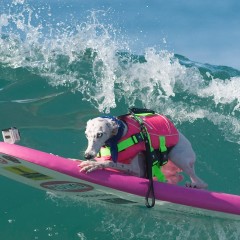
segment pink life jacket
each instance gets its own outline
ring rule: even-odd
[[[165,144],[167,148],[175,146],[178,142],[179,134],[176,128],[172,122],[166,117],[162,115],[156,114],[141,117],[145,125],[150,136],[151,142],[154,149],[160,149],[160,137],[165,137]],[[130,164],[132,159],[140,152],[145,151],[145,144],[143,140],[121,151],[118,150],[118,155],[117,162],[126,164]],[[118,145],[125,140],[132,137],[132,136],[141,132],[139,123],[130,115],[125,115],[118,118],[127,125],[128,130],[126,134],[119,140]],[[104,159],[107,160],[111,160],[111,154],[102,154],[106,147],[102,147],[100,151],[101,158],[96,158],[96,160]]]

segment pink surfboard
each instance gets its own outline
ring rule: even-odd
[[[148,180],[128,175],[124,173],[109,169],[99,170],[86,174],[79,172],[78,162],[62,157],[17,145],[0,142],[0,175],[4,176],[42,190],[76,197],[87,200],[104,202],[108,204],[129,205],[144,206],[145,200],[144,200],[148,187]],[[154,182],[156,204],[154,208],[161,210],[165,210],[195,214],[216,216],[226,218],[230,218],[236,220],[240,220],[240,196],[229,194],[204,190],[192,189],[166,183]]]

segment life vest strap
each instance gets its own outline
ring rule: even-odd
[[[132,135],[128,138],[122,141],[117,144],[118,152],[120,152],[130,147],[143,141],[144,141],[143,134],[140,132]],[[110,156],[111,154],[110,147],[106,146],[105,146],[101,148],[99,154],[98,152],[98,157]]]
[[[124,150],[134,145],[143,141],[144,141],[143,135],[140,131],[139,133],[135,134],[124,140],[118,143],[118,150],[119,152]]]
[[[106,146],[103,147],[102,146],[99,152],[97,155],[97,157],[100,157],[111,156],[111,154],[110,147]]]
[[[166,141],[166,140],[165,136],[160,136],[159,139],[159,144],[160,142],[159,147],[159,151],[162,152],[167,152]]]
[[[161,166],[159,165],[158,161],[154,161],[156,162],[153,162],[152,170],[153,174],[152,175],[156,177],[159,182],[166,182],[166,180],[165,176],[161,170]]]
[[[168,148],[166,146],[166,137],[164,136],[159,136],[159,149],[158,153],[160,153],[159,161],[161,166],[167,164],[168,160]]]
[[[152,176],[158,178],[156,179],[160,182],[166,182],[166,179],[164,175],[161,170],[162,165],[166,164],[168,160],[164,160],[163,157],[162,153],[158,152],[158,150],[155,150],[152,146],[151,139],[149,134],[146,129],[146,136],[148,140],[149,141],[145,143],[149,145],[149,148],[150,152],[147,157],[151,158],[146,160],[149,161],[152,163],[152,168],[151,166],[152,172]],[[165,138],[165,137],[162,136],[159,138],[164,139],[164,140],[162,140],[163,149],[165,145]],[[147,146],[146,147],[147,149]],[[167,151],[167,148],[166,149]],[[148,174],[149,176],[149,173]]]

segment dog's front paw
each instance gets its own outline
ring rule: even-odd
[[[197,185],[194,183],[186,182],[185,185],[186,187],[191,188],[197,188]]]
[[[84,172],[88,173],[98,169],[101,168],[103,168],[102,164],[97,162],[86,160],[88,161],[83,161],[82,163],[78,165],[81,169],[80,168],[80,172]]]
[[[194,183],[186,182],[185,185],[186,187],[193,188],[201,189],[205,189],[209,186],[205,183]]]

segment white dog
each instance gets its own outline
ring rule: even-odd
[[[100,161],[92,161],[97,155],[103,145],[104,146],[106,141],[118,133],[118,125],[111,119],[98,117],[88,121],[87,124],[85,133],[88,140],[88,146],[85,152],[85,158],[91,160],[91,161],[84,161],[78,166],[82,169],[80,171],[90,172],[99,168],[103,168],[107,167],[119,169],[144,178],[145,172],[145,166],[144,162],[145,156],[141,151],[131,162],[131,164],[114,163],[113,161],[108,161],[104,160]],[[184,135],[179,132],[179,140],[177,144],[173,147],[169,153],[168,157],[173,163],[190,177],[192,183],[186,183],[186,187],[201,188],[207,188],[207,184],[197,176],[194,169],[194,165],[196,157],[191,145],[191,144]],[[125,123],[123,123],[125,127],[124,126],[123,136],[127,133],[128,129]]]

